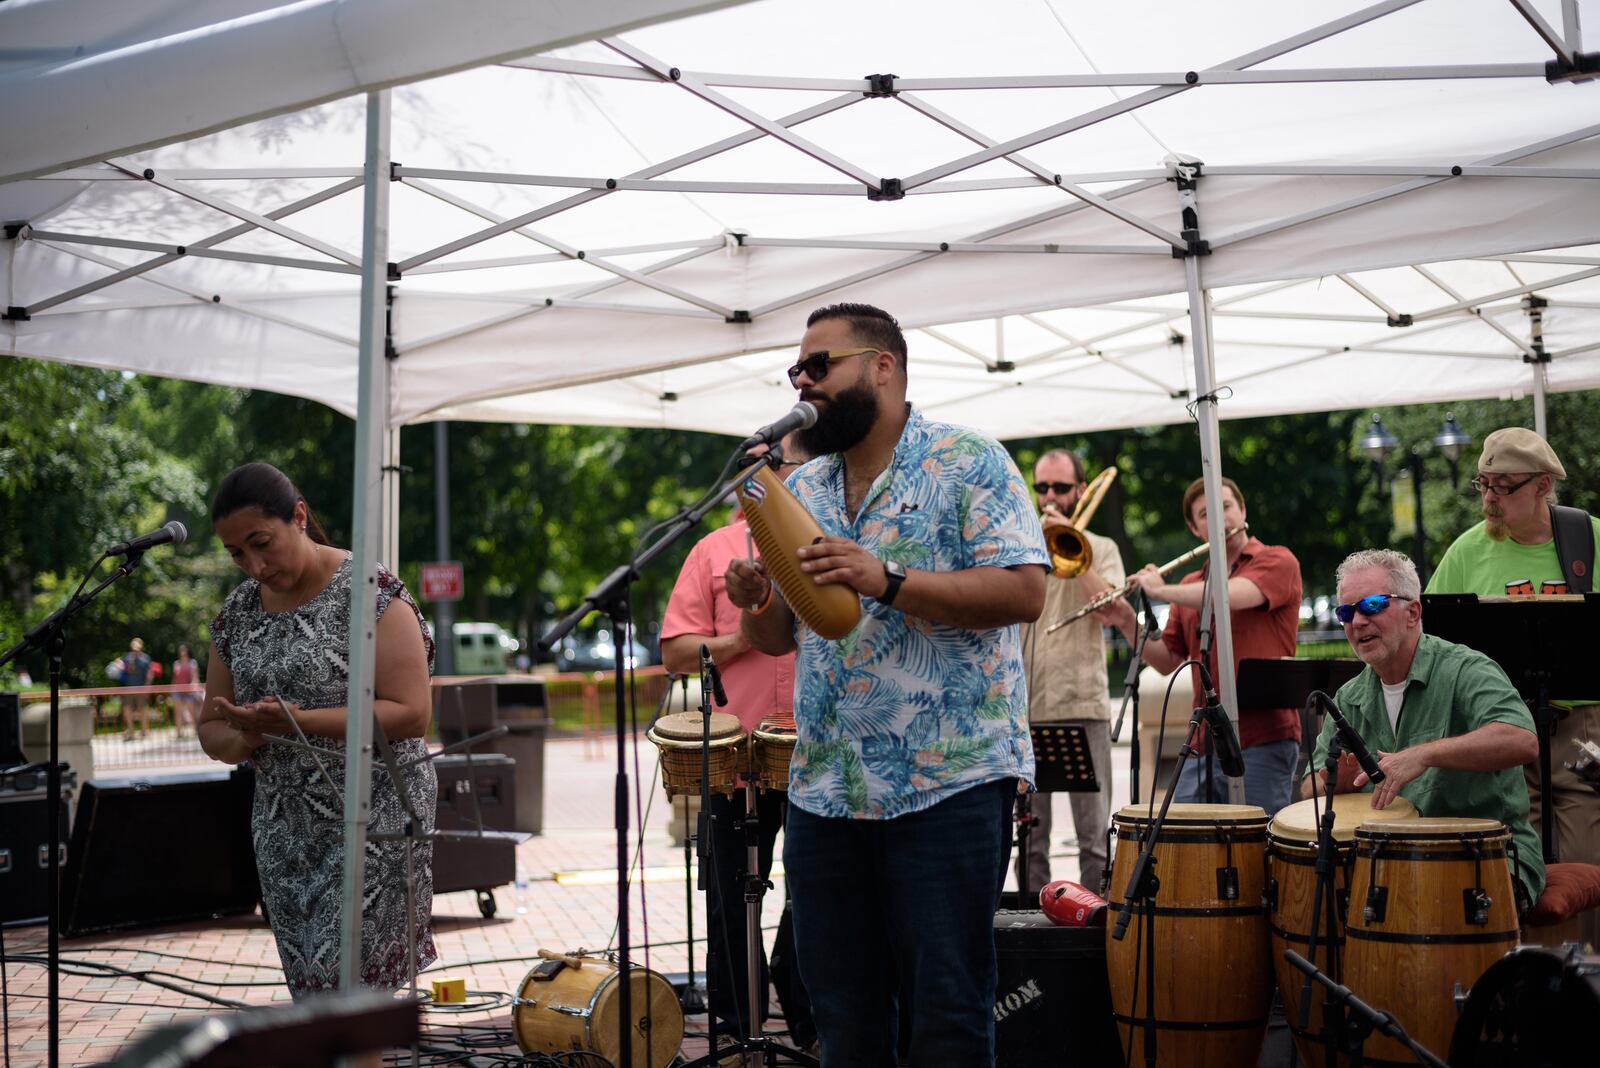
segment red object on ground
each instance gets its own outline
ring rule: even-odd
[[[1040,907],[1047,917],[1058,926],[1077,927],[1105,927],[1107,903],[1105,899],[1077,883],[1058,879],[1046,885],[1040,892]]]

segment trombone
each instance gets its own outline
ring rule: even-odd
[[[1105,469],[1088,483],[1065,527],[1054,530],[1047,538],[1053,573],[1056,577],[1066,579],[1079,577],[1093,565],[1093,551],[1083,532],[1118,473],[1118,468],[1112,466]],[[1049,514],[1059,516],[1052,508]]]
[[[1114,601],[1132,592],[1138,586],[1137,579],[1129,579],[1123,586],[1104,591],[1073,612],[1048,626],[1045,633],[1052,633],[1110,604]],[[1171,571],[1206,554],[1210,548],[1210,542],[1205,542],[1169,561],[1157,569],[1157,573],[1164,576]],[[1246,527],[1242,525],[1226,532],[1224,540],[1230,539]]]

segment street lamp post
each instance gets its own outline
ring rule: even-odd
[[[1412,446],[1408,451],[1406,465],[1412,484],[1414,511],[1414,544],[1413,559],[1422,582],[1427,582],[1428,570],[1423,512],[1422,484],[1424,476],[1424,458],[1421,446]],[[1375,473],[1382,484],[1386,459],[1401,443],[1386,428],[1378,414],[1374,412],[1370,423],[1358,441],[1358,445],[1373,463]],[[1448,461],[1452,486],[1457,486],[1459,477],[1458,462],[1465,447],[1473,440],[1460,426],[1451,412],[1447,412],[1445,421],[1439,433],[1432,439],[1432,443]]]

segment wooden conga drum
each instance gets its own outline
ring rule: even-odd
[[[658,749],[664,787],[669,798],[676,795],[699,796],[701,788],[703,753],[708,748],[710,793],[734,794],[736,775],[744,772],[746,737],[738,717],[714,711],[711,715],[709,748],[704,745],[702,713],[684,712],[662,716],[647,732],[647,737]]]
[[[1519,943],[1519,927],[1507,855],[1510,833],[1499,821],[1461,818],[1421,818],[1397,823],[1364,823],[1355,832],[1356,855],[1348,917],[1344,983],[1362,1000],[1393,1015],[1413,1039],[1441,1057],[1446,1054],[1457,1019],[1455,992],[1467,993],[1489,966]],[[1364,1053],[1369,1064],[1414,1064],[1417,1059],[1399,1042],[1374,1034],[1367,1039]]]
[[[1272,989],[1268,926],[1262,899],[1268,819],[1260,807],[1210,804],[1173,804],[1152,854],[1158,884],[1152,916],[1147,905],[1136,902],[1125,938],[1118,942],[1107,928],[1107,962],[1114,1014],[1125,1045],[1132,1040],[1132,1064],[1144,1064],[1146,1015],[1153,1005],[1157,1065],[1179,1068],[1234,1068],[1257,1063],[1263,1042]],[[1122,902],[1140,850],[1154,821],[1145,805],[1123,807],[1112,820],[1117,841],[1108,891],[1113,910]],[[1147,980],[1153,975],[1154,998],[1147,1000]]]
[[[1283,959],[1285,948],[1308,956],[1316,882],[1318,816],[1329,801],[1322,799],[1315,813],[1311,799],[1282,808],[1269,824],[1266,851],[1267,877],[1265,897],[1271,934],[1271,957],[1281,999],[1302,1060],[1315,1067],[1326,1064],[1326,1049],[1321,1036],[1324,988],[1313,983],[1307,1028],[1298,1027],[1304,975]],[[1335,820],[1333,832],[1337,857],[1333,874],[1334,900],[1338,923],[1330,936],[1325,923],[1318,927],[1318,940],[1314,963],[1337,981],[1343,976],[1345,903],[1348,899],[1356,828],[1364,822],[1415,820],[1419,816],[1413,804],[1399,797],[1383,811],[1371,808],[1371,793],[1346,793],[1331,797]]]

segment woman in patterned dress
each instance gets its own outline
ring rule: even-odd
[[[290,991],[296,997],[338,987],[343,858],[344,764],[352,566],[349,552],[332,547],[291,481],[270,464],[252,463],[233,470],[217,489],[212,514],[214,530],[247,579],[231,592],[212,625],[212,648],[198,733],[207,755],[230,765],[249,761],[256,771],[252,831],[263,896]],[[401,765],[426,755],[433,643],[419,609],[398,579],[379,566],[374,712]],[[374,988],[397,988],[409,983],[405,842],[368,840],[364,876],[361,983]],[[424,837],[414,850],[416,966],[421,969],[436,958],[431,928],[431,846]],[[369,833],[394,832],[405,826],[406,808],[387,769],[377,760],[372,767]],[[426,833],[433,830],[438,785],[432,763],[424,760],[401,773],[406,794]],[[268,742],[271,735],[296,737],[294,720],[320,754]]]

